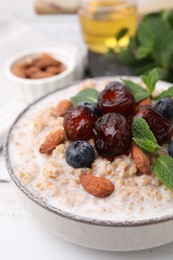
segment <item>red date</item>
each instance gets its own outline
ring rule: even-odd
[[[158,113],[150,106],[143,106],[145,107],[141,107],[136,115],[136,117],[141,117],[145,119],[149,126],[151,130],[154,134],[157,140],[160,145],[164,143],[169,143],[171,139],[173,133],[173,129],[171,124],[168,120]]]
[[[82,106],[78,106],[74,107],[67,112],[64,117],[64,129],[66,133],[68,139],[72,141],[81,140],[85,140],[89,139],[93,137],[93,128],[95,123],[97,119],[97,117],[89,108]]]
[[[131,131],[129,126],[124,116],[120,114],[114,113],[107,113],[96,121],[94,130],[94,135],[95,147],[98,153],[108,158],[116,156],[125,153],[129,148],[131,144]]]
[[[110,82],[106,87],[100,94],[98,101],[98,105],[103,115],[104,114],[112,112],[119,113],[125,116],[129,115],[130,114],[134,111],[135,105],[135,100],[133,95],[130,89],[126,86],[119,82]]]

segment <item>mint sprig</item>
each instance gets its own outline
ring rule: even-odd
[[[149,75],[142,75],[141,78],[145,84],[145,85],[147,89],[151,96],[156,86],[156,84],[160,79],[164,78],[166,73],[164,69],[160,68],[154,68],[154,69],[150,71],[151,72],[147,74]]]
[[[78,105],[79,103],[84,102],[97,103],[98,98],[99,94],[99,93],[96,89],[90,88],[86,88],[88,89],[85,89],[81,91],[76,95],[72,97],[71,96],[71,100],[74,105]]]
[[[155,163],[153,170],[156,175],[161,182],[168,188],[172,190],[173,190],[173,158],[168,155],[161,154],[156,160]]]
[[[173,87],[167,90],[162,92],[160,95],[156,96],[153,97],[153,91],[155,90],[156,84],[157,82],[163,78],[164,78],[166,73],[164,69],[160,68],[154,68],[154,69],[150,71],[147,75],[141,75],[141,78],[144,83],[146,88],[144,88],[130,80],[123,80],[123,81],[132,91],[132,92],[134,95],[136,103],[137,103],[145,99],[145,98],[149,98],[155,100],[159,99],[161,97],[173,97]]]
[[[123,80],[123,81],[131,90],[135,98],[136,103],[137,103],[149,97],[150,95],[148,91],[146,91],[148,90],[141,87],[141,86],[137,84],[132,81],[128,80]]]
[[[139,50],[139,48],[142,48],[146,50],[147,54],[141,58],[143,58],[147,56],[147,55],[151,53],[153,48],[154,42],[154,37],[153,33],[151,29],[148,25],[149,24],[144,23],[140,23],[138,27],[137,33],[137,37],[139,41],[140,45],[140,47],[136,50]],[[139,58],[140,60],[140,57],[138,57]]]
[[[173,97],[173,87],[172,85],[169,89],[164,91],[160,94],[152,98],[155,100],[157,100],[164,97]]]
[[[153,133],[150,129],[148,123],[143,118],[139,117],[138,118],[134,118],[132,125],[132,127],[133,139],[138,146],[147,152],[154,152],[160,148],[155,137]]]
[[[173,41],[173,11],[160,11],[156,13],[152,13],[145,16],[143,18],[138,26],[136,33],[132,38],[131,36],[128,46],[124,48],[121,48],[118,54],[118,58],[121,63],[131,68],[134,75],[146,74],[150,70],[156,67],[160,67],[164,69],[167,73],[164,79],[168,81],[173,82],[173,68],[172,64],[173,50],[173,44],[171,44]]]
[[[150,129],[145,119],[138,117],[140,118],[134,118],[132,125],[133,139],[139,147],[145,151],[146,152],[154,152],[160,148],[155,137],[153,133]],[[163,184],[169,189],[173,190],[173,158],[168,155],[162,154],[155,160],[153,171],[154,173]]]

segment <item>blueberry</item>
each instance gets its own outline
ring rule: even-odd
[[[75,141],[69,145],[66,151],[65,158],[66,158],[66,162],[71,166],[75,168],[79,168],[90,167],[93,162],[95,158],[95,153],[94,149],[88,142],[84,141]]]
[[[173,156],[173,140],[169,145],[167,151],[168,149],[168,153],[172,158]]]
[[[100,116],[100,112],[96,104],[88,102],[82,102],[78,104],[86,107],[87,107],[92,110],[92,111],[95,115]]]
[[[166,97],[159,99],[156,103],[154,109],[155,107],[155,110],[165,117],[165,118],[169,120],[173,120],[173,99],[168,97]]]

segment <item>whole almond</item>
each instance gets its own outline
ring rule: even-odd
[[[45,70],[52,73],[54,73],[54,75],[58,74],[64,71],[65,70],[65,66],[63,65],[59,65],[61,66],[50,66]]]
[[[59,66],[60,64],[60,62],[52,57],[53,56],[45,55],[40,56],[42,57],[38,57],[33,60],[33,64],[41,69],[45,69],[50,66]]]
[[[25,71],[26,74],[27,79],[28,78],[32,77],[32,74],[39,72],[39,68],[35,67],[36,66],[32,66],[30,67],[25,70],[26,72]]]
[[[61,100],[55,108],[55,115],[60,116],[64,116],[67,111],[73,106],[72,102],[69,100]]]
[[[39,149],[39,152],[43,154],[51,152],[54,148],[65,140],[65,134],[64,130],[57,130],[57,131],[52,133],[47,136],[45,140],[41,145]]]
[[[20,64],[15,64],[12,68],[12,70],[13,74],[14,74],[19,77],[24,78],[26,77],[25,68]]]
[[[43,71],[40,70],[36,71],[30,75],[30,79],[39,79],[51,77],[55,74],[52,73],[47,71]]]
[[[147,156],[140,148],[133,144],[131,150],[132,156],[135,163],[136,167],[141,173],[146,174],[147,174],[147,175],[151,173],[151,168],[149,158]]]
[[[94,174],[85,173],[80,176],[80,182],[83,187],[86,191],[94,196],[101,198],[109,196],[114,190],[114,185],[112,182],[105,178],[101,176],[99,177],[92,175]]]
[[[137,111],[141,108],[140,107],[144,106],[151,105],[151,102],[149,98],[147,98],[138,103],[135,107],[135,111]]]

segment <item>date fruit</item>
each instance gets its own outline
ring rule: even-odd
[[[95,147],[98,153],[103,156],[108,157],[112,157],[125,153],[130,148],[131,144],[131,131],[126,119],[123,115],[116,113],[107,113],[96,121],[94,130],[94,135]]]
[[[92,111],[92,110],[87,107],[82,106],[78,105],[68,110],[64,117],[64,129],[66,133],[67,137],[70,141],[85,140],[87,140],[93,137],[93,128],[97,119],[97,117]]]
[[[165,118],[160,114],[154,110],[155,109],[150,106],[143,106],[145,107],[141,107],[136,115],[136,117],[141,117],[145,119],[149,126],[151,130],[154,134],[159,144],[160,145],[162,145],[164,143],[169,143],[171,139],[173,131],[173,129],[171,123]]]
[[[129,115],[130,114],[134,111],[135,105],[135,100],[133,95],[130,89],[125,85],[119,82],[110,82],[106,87],[100,94],[98,100],[98,104],[100,111],[101,109],[102,114],[104,114],[112,112],[119,113],[125,116]]]

